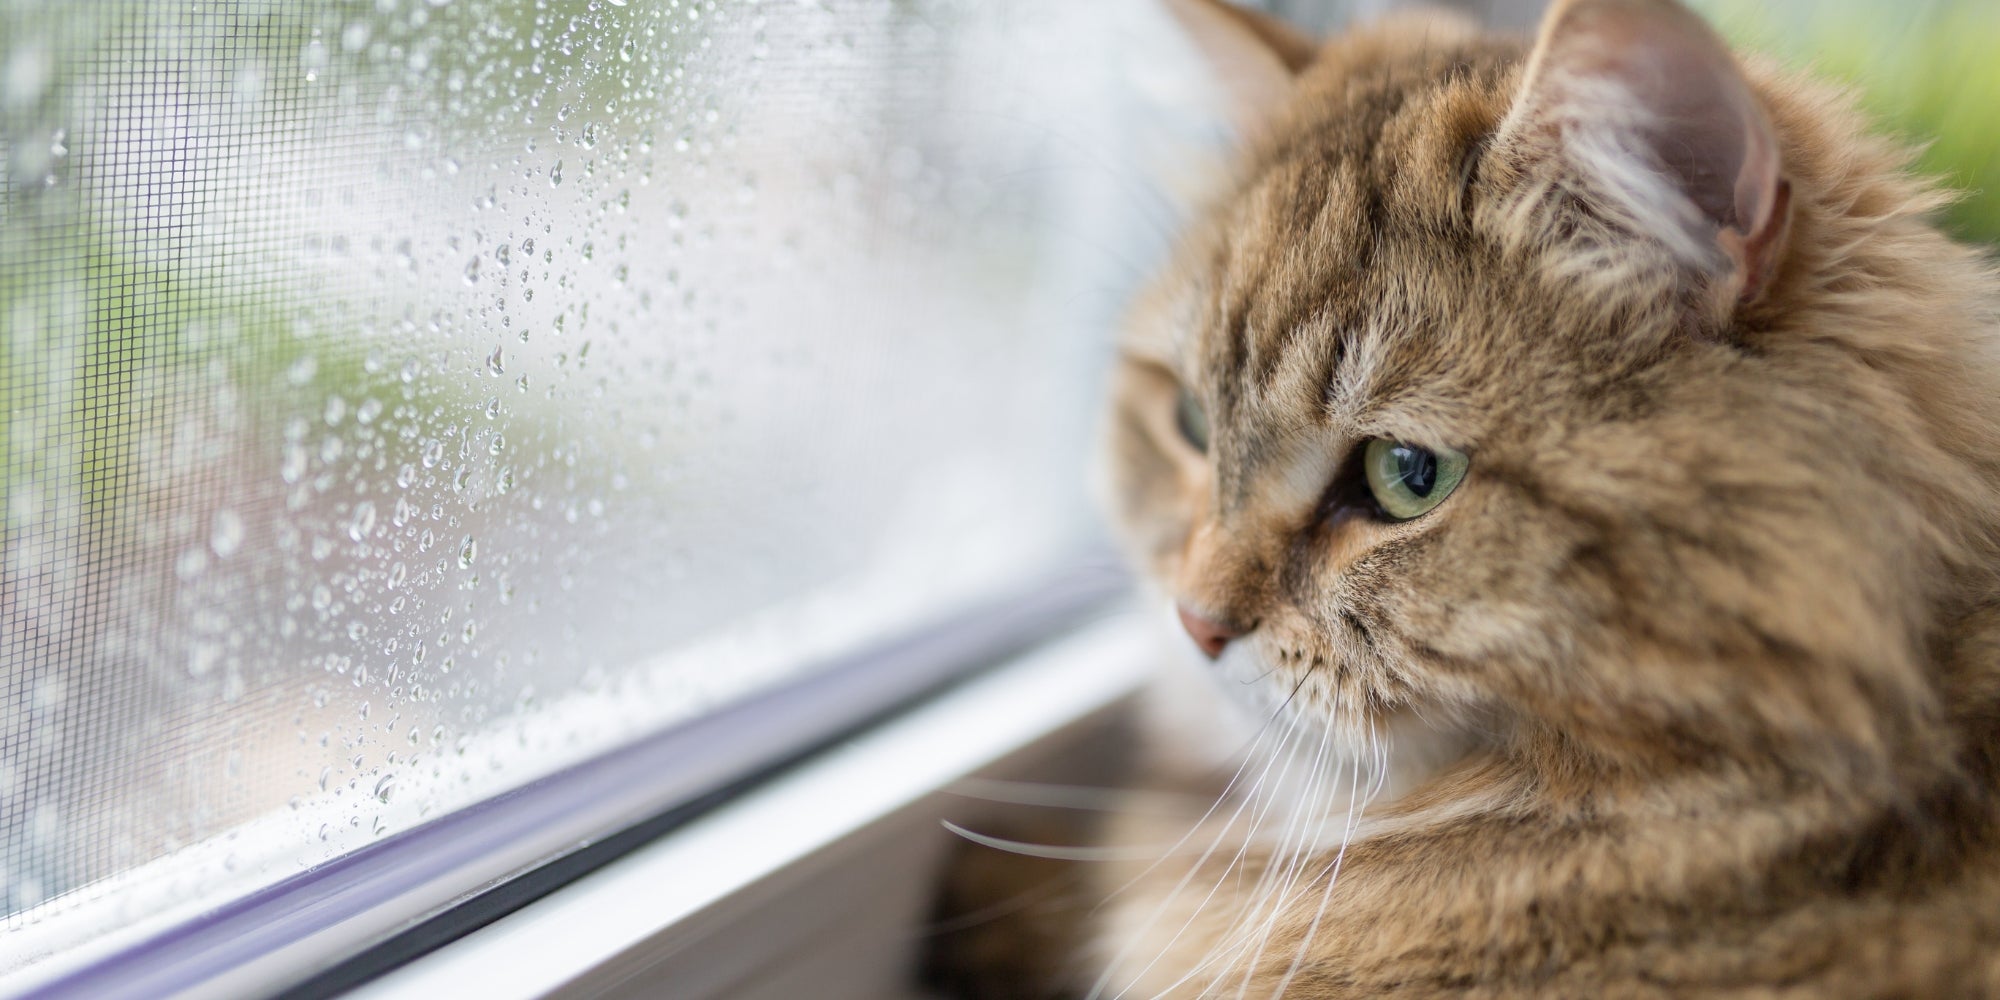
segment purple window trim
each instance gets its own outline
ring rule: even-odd
[[[272,884],[24,994],[37,1000],[143,1000],[193,991],[209,991],[288,948],[296,952],[295,970],[250,976],[269,990],[282,990],[525,872],[727,788],[745,777],[780,765],[1083,619],[1125,591],[1126,579],[1095,558],[1050,578],[807,672],[801,678],[395,835]],[[310,938],[324,934],[352,942],[360,925],[359,944],[310,949]]]

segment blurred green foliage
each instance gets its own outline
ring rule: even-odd
[[[1920,164],[1966,195],[1946,213],[1946,223],[1962,238],[2000,244],[2000,126],[1993,117],[2000,104],[2000,4],[1987,0],[1907,0],[1895,4],[1872,0],[1692,0],[1734,43],[1857,87],[1865,107],[1893,132],[1925,148]]]
[[[52,245],[49,255],[35,260],[0,241],[0,261],[13,260],[15,266],[0,268],[0,314],[6,317],[6,336],[0,339],[0,496],[23,482],[68,482],[80,492],[88,516],[104,524],[140,513],[127,507],[141,469],[138,453],[175,435],[174,419],[201,421],[200,430],[219,431],[225,427],[270,438],[279,415],[301,409],[300,393],[334,388],[354,395],[391,390],[393,376],[368,374],[356,351],[324,350],[309,312],[283,305],[294,296],[262,287],[247,295],[219,273],[117,252],[107,242],[80,231]],[[382,444],[395,461],[414,457],[415,445],[389,437]]]
[[[691,22],[661,5],[635,12],[586,0],[472,0],[449,7],[310,0],[288,4],[190,5],[149,0],[104,0],[96,5],[0,4],[0,36],[35,40],[0,50],[0,212],[0,527],[6,526],[12,486],[51,479],[76,483],[100,517],[114,513],[131,491],[137,430],[197,399],[228,394],[257,421],[309,407],[303,397],[330,390],[356,396],[387,384],[364,371],[358,343],[308,290],[280,278],[232,275],[225,256],[150,239],[138,220],[159,209],[130,185],[108,191],[89,186],[120,174],[121,163],[79,173],[77,158],[106,160],[89,130],[73,127],[124,80],[153,78],[205,112],[210,142],[250,142],[259,115],[279,129],[337,113],[359,93],[398,96],[382,107],[410,124],[434,123],[440,142],[513,146],[547,129],[542,101],[596,113],[659,98],[658,58],[679,70],[699,40]],[[246,65],[270,88],[261,106],[242,107],[236,88]],[[288,378],[288,367],[303,358],[311,364],[310,388]],[[200,46],[221,37],[232,45],[210,56]],[[264,239],[284,221],[277,218],[251,234]],[[193,183],[183,176],[161,186],[175,192]]]

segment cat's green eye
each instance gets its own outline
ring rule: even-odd
[[[1376,503],[1389,518],[1398,521],[1412,520],[1436,508],[1463,481],[1469,461],[1463,453],[1448,449],[1432,450],[1385,439],[1374,439],[1367,444],[1363,460],[1367,485]]]
[[[1205,411],[1189,390],[1182,388],[1179,393],[1176,405],[1175,417],[1178,430],[1189,443],[1198,450],[1206,452],[1209,444],[1210,429]]]

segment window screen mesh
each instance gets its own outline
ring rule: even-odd
[[[116,0],[0,6],[0,458],[6,554],[0,576],[0,842],[0,972],[112,929],[136,927],[291,872],[774,682],[811,657],[890,632],[1061,560],[1090,535],[1080,486],[1106,332],[1158,233],[1158,208],[1121,159],[1128,119],[1112,98],[1139,77],[1171,90],[1179,75],[1109,53],[1156,52],[1137,4],[550,0]]]

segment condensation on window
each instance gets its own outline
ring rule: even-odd
[[[1132,171],[1128,91],[1183,87],[1139,2],[551,0],[108,0],[0,8],[0,630],[0,909],[6,967],[247,890],[768,685],[806,664],[1050,567],[1092,537],[1081,485],[1109,329],[1154,249],[1162,207]]]

